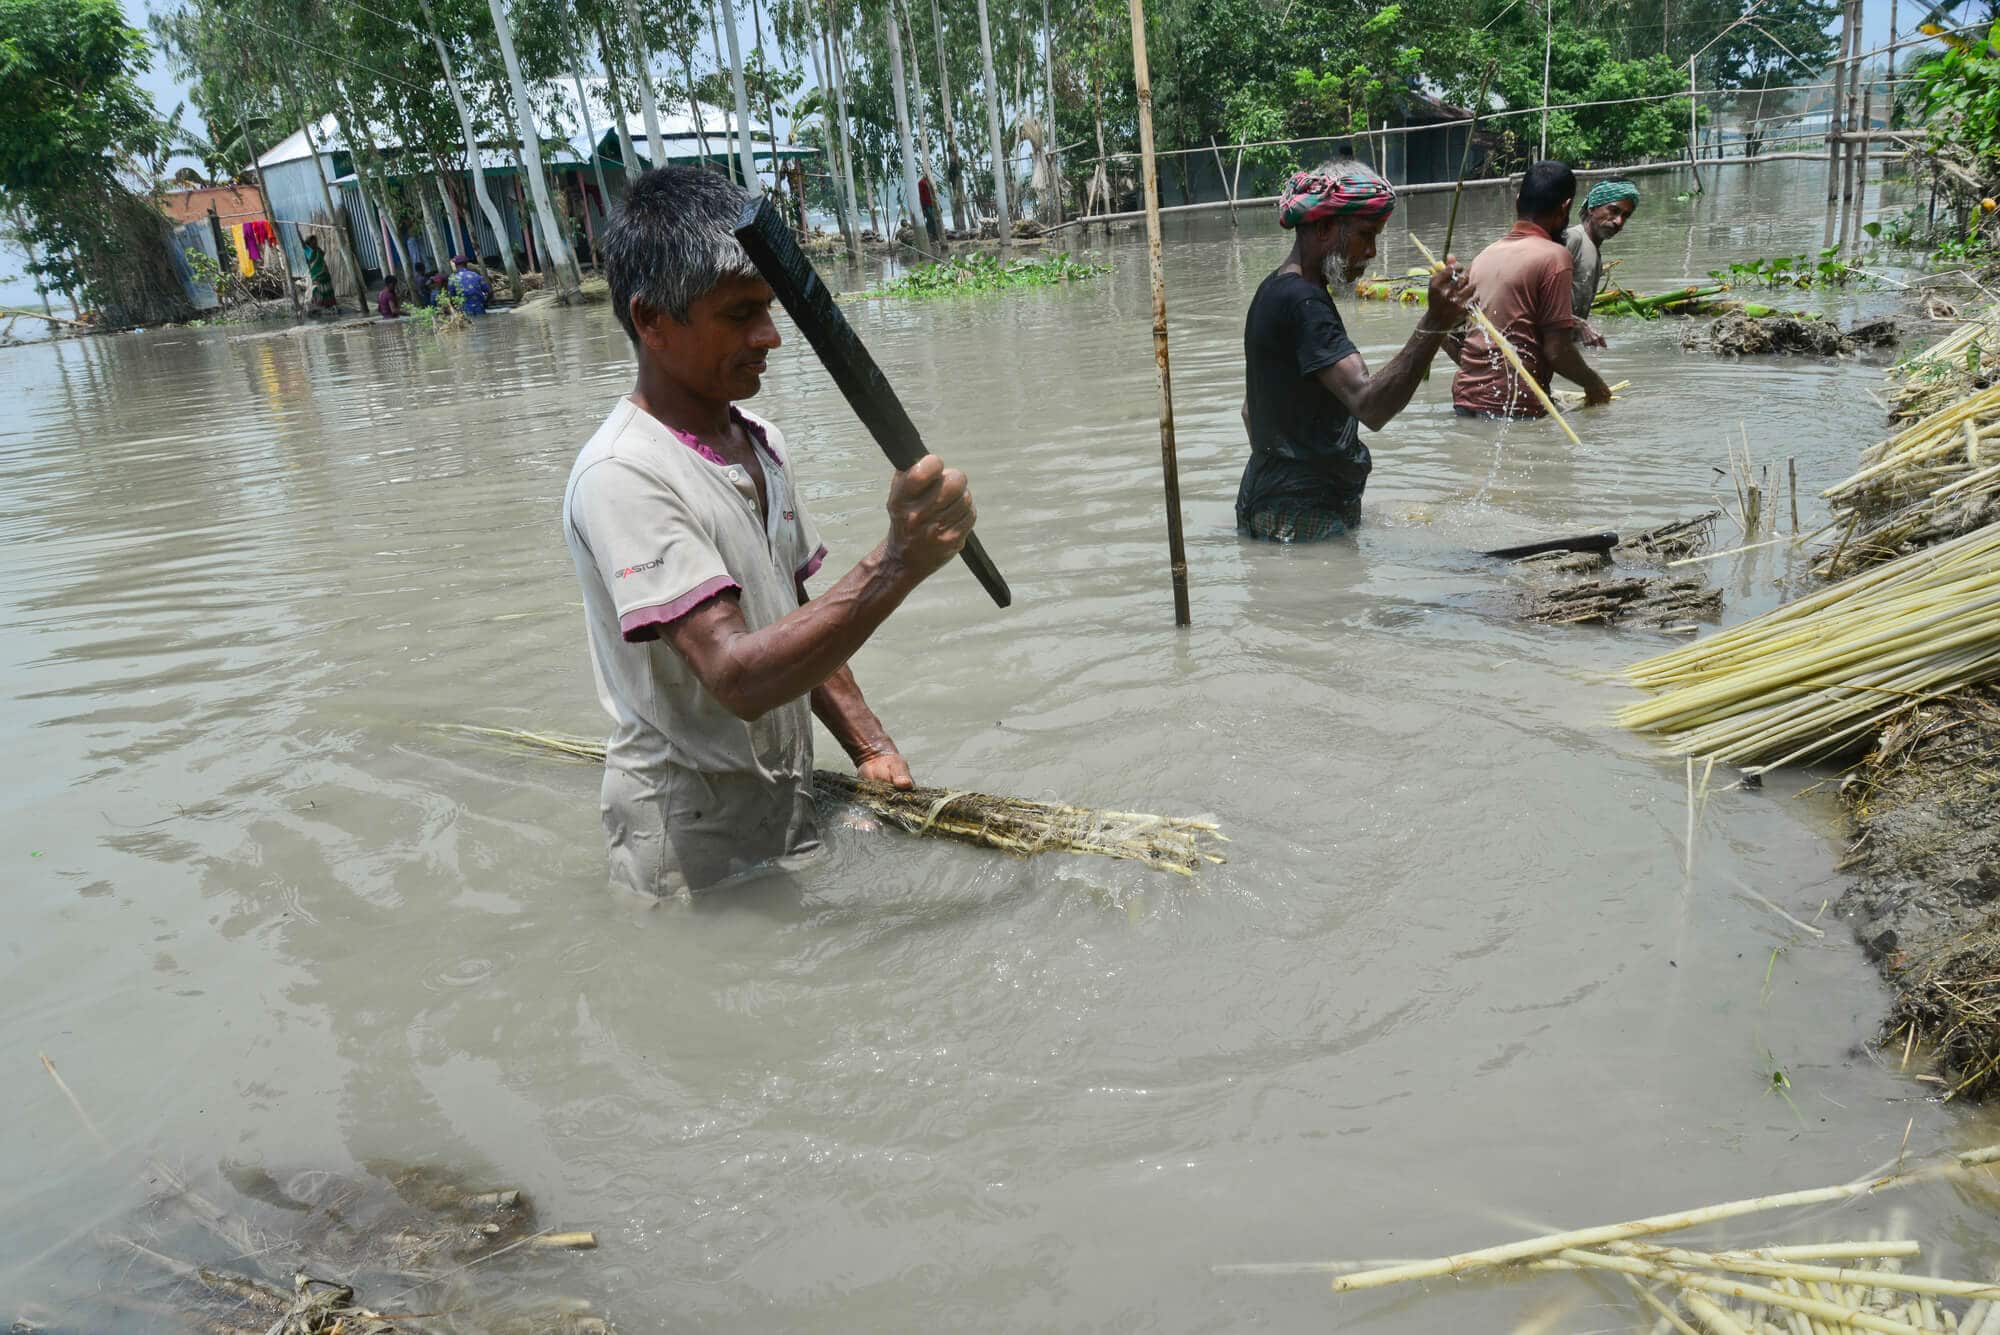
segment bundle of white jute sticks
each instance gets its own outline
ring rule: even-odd
[[[1709,1335],[1846,1335],[1860,1330],[1905,1335],[1933,1332],[2000,1335],[2000,1282],[1960,1280],[1905,1273],[1903,1263],[1922,1254],[1919,1242],[1893,1238],[1709,1250],[1665,1246],[1636,1240],[1761,1213],[1847,1201],[1922,1182],[1968,1178],[2000,1160],[2000,1145],[1942,1157],[1844,1184],[1747,1199],[1618,1223],[1565,1231],[1431,1260],[1236,1264],[1213,1267],[1217,1273],[1249,1275],[1329,1274],[1336,1293],[1444,1277],[1566,1271],[1620,1276],[1633,1289],[1644,1320],[1655,1330]]]
[[[1620,709],[1617,720],[1630,729],[1663,734],[1674,752],[1714,758],[1755,772],[1860,748],[1903,709],[2000,676],[2000,522],[1882,565],[1712,637],[1637,664],[1626,671],[1630,680],[1662,694]]]
[[[1839,539],[1815,564],[1816,573],[1833,578],[1964,532],[1990,518],[2000,500],[2000,385],[1970,394],[1863,451],[1858,472],[1822,493],[1831,503]]]

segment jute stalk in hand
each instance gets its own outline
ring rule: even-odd
[[[1657,1233],[1669,1232],[1768,1210],[1806,1206],[1867,1195],[1882,1190],[1940,1177],[1961,1169],[2000,1161],[2000,1144],[1956,1155],[1946,1160],[1903,1172],[1841,1185],[1748,1199],[1621,1223],[1584,1228],[1417,1263],[1384,1268],[1336,1278],[1331,1283],[1335,1291],[1367,1289],[1414,1280],[1433,1278]]]
[[[1472,307],[1468,312],[1486,334],[1489,340],[1506,359],[1550,416],[1557,422],[1573,444],[1581,445],[1580,439],[1564,418],[1550,396],[1529,372],[1510,343],[1478,307]],[[1443,265],[1414,234],[1410,238],[1435,272]]]

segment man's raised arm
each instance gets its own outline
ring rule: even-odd
[[[889,493],[890,533],[880,545],[822,595],[761,630],[749,631],[733,592],[716,596],[664,628],[664,636],[689,664],[702,685],[739,719],[753,720],[781,704],[812,693],[830,680],[917,585],[955,557],[970,535],[976,515],[964,474],[946,469],[935,456],[927,456],[895,477]]]

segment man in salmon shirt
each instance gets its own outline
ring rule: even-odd
[[[1589,405],[1609,403],[1610,389],[1582,357],[1580,342],[1584,328],[1572,309],[1573,259],[1563,240],[1575,194],[1575,173],[1561,161],[1540,161],[1526,171],[1517,200],[1517,223],[1507,235],[1490,245],[1474,260],[1468,275],[1487,316],[1545,390],[1557,373],[1582,387]],[[1453,384],[1454,409],[1459,416],[1499,419],[1536,418],[1546,413],[1508,361],[1490,345],[1484,330],[1474,325],[1462,338],[1446,344],[1446,352],[1460,365]]]

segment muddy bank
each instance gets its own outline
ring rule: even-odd
[[[1883,1038],[1899,1054],[1921,1050],[1932,1057],[1951,1096],[1985,1097],[2000,1081],[2000,775],[2000,689],[1987,685],[1921,701],[1892,719],[1841,789],[1855,835],[1847,866],[1861,876],[1840,902],[1861,941],[1898,993]],[[1856,576],[1889,561],[1994,525],[2000,504],[1984,442],[2000,416],[1979,339],[1995,318],[1989,311],[1890,373],[1897,435],[1863,453],[1864,471],[1829,493],[1842,538],[1815,566],[1822,576]]]
[[[1984,1098],[2000,1084],[2000,864],[2000,690],[1990,687],[1921,706],[1893,726],[1842,788],[1856,834],[1849,864],[1863,873],[1841,902],[1864,946],[1898,990],[1884,1042],[1897,1049],[1911,1043],[1932,1053],[1953,1095]]]

